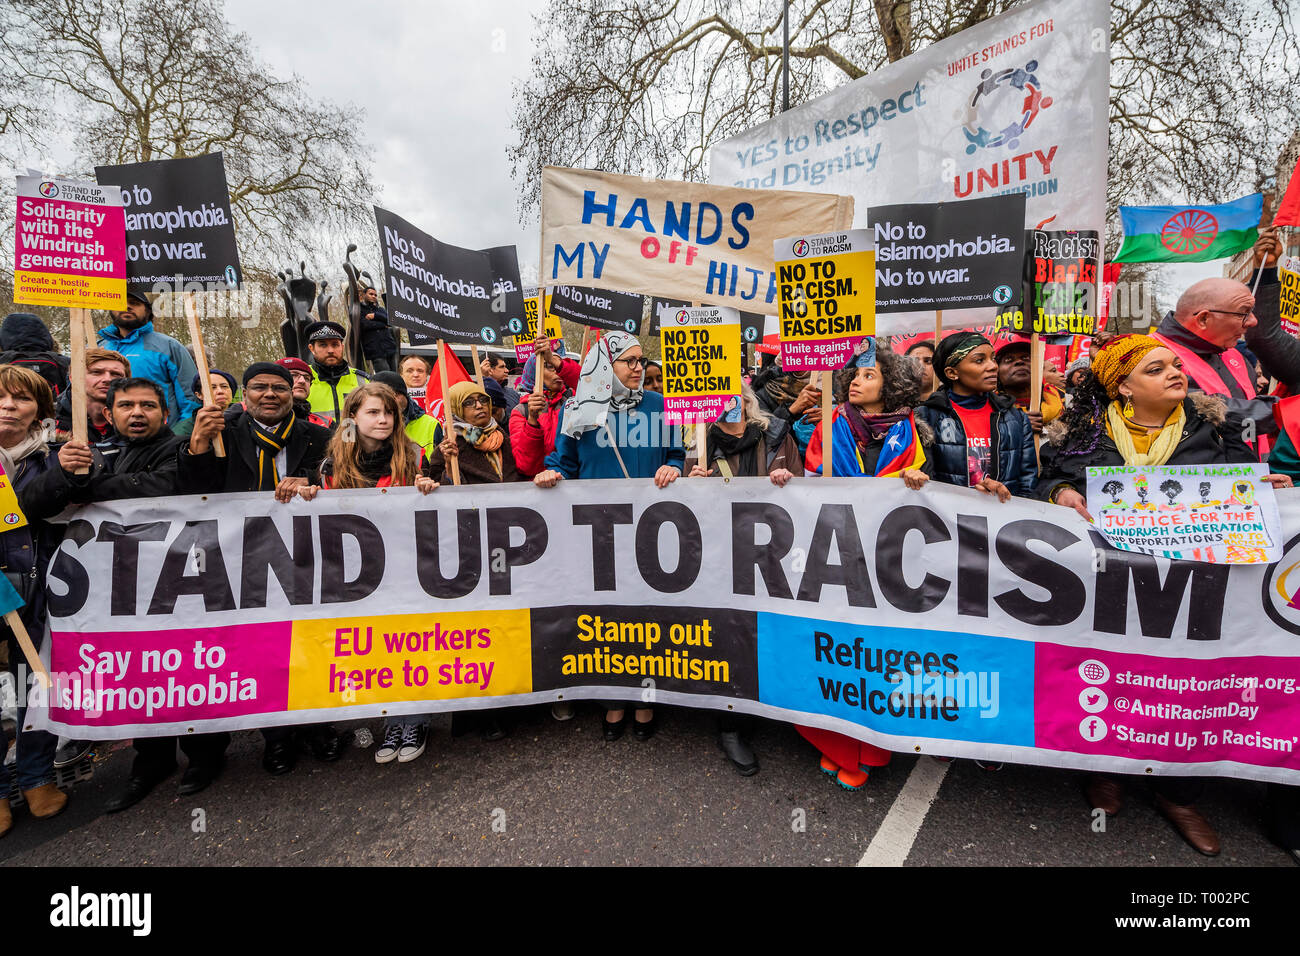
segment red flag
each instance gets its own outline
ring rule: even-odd
[[[1291,176],[1286,190],[1277,208],[1272,225],[1277,226],[1300,226],[1300,158],[1298,158],[1296,166]]]
[[[434,415],[436,409],[440,409],[443,397],[441,371],[437,360],[433,367],[427,383],[424,404],[425,410]],[[450,347],[443,343],[440,348],[441,355],[447,357],[447,382],[449,388],[460,382],[473,380]],[[435,417],[442,418],[439,412]]]

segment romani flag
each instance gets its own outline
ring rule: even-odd
[[[1120,206],[1125,241],[1112,262],[1202,262],[1225,258],[1250,249],[1258,238],[1258,228],[1263,212],[1263,195],[1258,193],[1223,204],[1198,206]]]

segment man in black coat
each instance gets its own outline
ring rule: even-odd
[[[317,472],[329,438],[329,430],[297,416],[293,404],[292,378],[289,370],[275,363],[264,362],[251,365],[243,374],[244,410],[226,416],[217,406],[204,406],[197,414],[189,442],[180,448],[178,459],[179,484],[183,493],[268,492],[284,503],[292,499],[300,487],[317,481]],[[266,744],[262,767],[274,775],[287,773],[295,767],[300,743],[305,741],[318,760],[335,761],[343,754],[343,740],[329,723],[297,727],[287,726],[262,729]],[[217,458],[213,446],[217,434],[223,435],[226,458]]]
[[[360,296],[362,350],[365,360],[369,361],[374,372],[397,371],[394,364],[397,350],[397,344],[388,322],[388,313],[378,300],[378,294],[374,287],[367,287]]]

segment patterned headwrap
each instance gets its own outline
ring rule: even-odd
[[[610,410],[621,411],[634,407],[642,401],[643,389],[630,390],[616,376],[612,362],[639,344],[637,337],[618,331],[606,331],[584,358],[576,394],[565,402],[561,429],[565,435],[576,438],[588,430],[604,427]]]
[[[941,376],[943,371],[958,364],[979,346],[991,344],[987,338],[979,333],[971,331],[961,331],[940,340],[933,357],[933,366],[938,376]]]
[[[1106,391],[1109,398],[1114,399],[1118,396],[1120,384],[1153,349],[1166,347],[1159,341],[1148,335],[1134,333],[1115,337],[1098,351],[1091,364],[1092,372]]]

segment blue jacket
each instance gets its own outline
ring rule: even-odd
[[[97,337],[100,347],[119,352],[130,361],[132,376],[150,379],[162,387],[167,401],[169,427],[190,416],[200,406],[189,388],[197,373],[195,363],[184,346],[174,338],[155,331],[152,322],[147,322],[138,329],[125,333],[115,325],[99,330]]]
[[[685,457],[680,424],[667,425],[663,419],[664,400],[662,394],[646,391],[639,405],[626,412],[610,412],[607,424],[615,439],[629,478],[652,478],[661,466],[668,465],[684,471]],[[621,478],[625,475],[604,429],[591,429],[574,438],[563,434],[564,410],[561,406],[557,422],[555,449],[545,460],[545,467],[559,471],[566,479]]]

